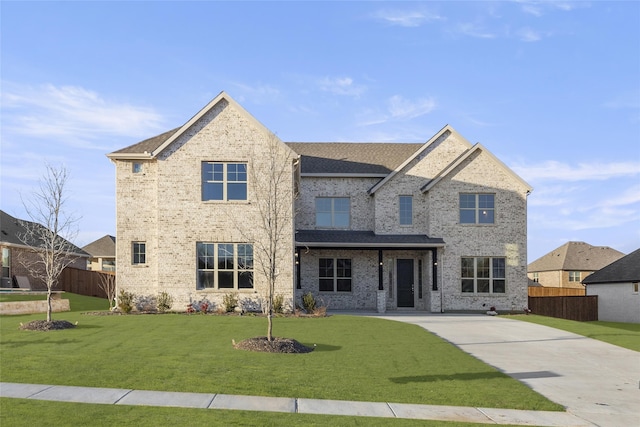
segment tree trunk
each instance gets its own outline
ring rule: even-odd
[[[51,288],[49,285],[47,292],[47,322],[51,322],[52,318],[52,303],[51,298],[52,300],[52,293]]]

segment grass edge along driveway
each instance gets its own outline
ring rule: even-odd
[[[168,314],[164,315],[99,316],[69,312],[56,314],[53,319],[79,321],[76,329],[44,332],[18,330],[19,323],[41,318],[42,315],[0,316],[0,369],[2,381],[13,382],[253,395],[486,407],[539,410],[562,410],[561,406],[552,402],[520,383],[417,326],[381,319],[337,315],[324,318],[277,318],[274,322],[275,335],[289,337],[316,348],[314,352],[303,355],[252,353],[232,349],[231,341],[265,334],[266,320],[260,317]]]

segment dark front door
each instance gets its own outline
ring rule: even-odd
[[[397,307],[414,307],[414,259],[397,259]]]

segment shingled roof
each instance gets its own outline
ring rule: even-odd
[[[298,142],[296,143],[286,143],[292,150],[301,156],[301,174],[360,174],[387,175],[419,149],[424,144],[408,143],[315,143]]]
[[[587,285],[591,284],[610,283],[640,282],[640,249],[638,249],[633,252],[625,256],[603,268],[593,273],[583,280],[582,283]]]
[[[609,247],[603,246],[593,246],[584,242],[569,242],[557,248],[528,265],[528,272],[559,271],[595,271],[599,270],[624,256],[625,254]]]
[[[37,247],[42,246],[42,242],[37,240],[25,242],[21,240],[21,237],[25,235],[27,230],[25,226],[32,226],[44,228],[42,225],[29,221],[21,220],[14,217],[1,210],[0,211],[0,243],[12,246],[29,247],[27,246]],[[73,253],[75,255],[88,257],[90,255],[80,248],[67,241],[70,245],[70,249]]]
[[[109,235],[105,235],[105,236],[81,248],[95,258],[98,257],[115,257],[115,243],[116,237]]]

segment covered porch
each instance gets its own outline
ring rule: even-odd
[[[443,239],[430,237],[426,235],[378,235],[371,231],[331,230],[297,230],[296,235],[295,264],[296,270],[296,301],[304,294],[310,292],[320,298],[329,309],[348,310],[375,310],[379,312],[390,310],[415,310],[433,312],[441,312],[440,273],[438,267],[439,252],[445,245]]]

